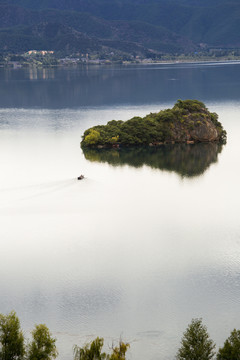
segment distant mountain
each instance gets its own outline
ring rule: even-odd
[[[0,51],[23,51],[31,49],[43,49],[61,50],[67,53],[79,50],[83,52],[90,51],[99,51],[103,49],[114,49],[121,52],[134,53],[144,55],[166,53],[176,53],[197,51],[201,46],[210,47],[217,47],[232,48],[240,47],[240,39],[238,35],[240,31],[240,2],[236,0],[131,0],[0,0]]]

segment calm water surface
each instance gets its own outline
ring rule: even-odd
[[[120,336],[131,343],[129,358],[135,360],[173,359],[184,330],[193,317],[202,317],[213,339],[221,346],[234,327],[240,328],[240,251],[239,194],[240,172],[239,164],[240,144],[240,64],[180,64],[166,65],[47,70],[0,70],[0,245],[0,313],[6,313],[14,309],[20,318],[26,336],[36,323],[46,323],[58,340],[59,360],[72,359],[72,346],[102,336],[109,345]],[[220,147],[214,145],[167,147],[161,149],[82,153],[79,144],[83,131],[90,126],[114,119],[125,120],[135,115],[144,115],[172,105],[179,98],[196,98],[205,102],[210,110],[217,112],[228,133],[228,145]],[[86,175],[84,181],[75,180],[82,173]]]

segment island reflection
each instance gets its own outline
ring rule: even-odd
[[[113,166],[120,166],[127,165],[138,168],[145,165],[155,169],[164,170],[171,172],[175,172],[182,177],[187,177],[189,178],[201,175],[207,170],[212,163],[216,163],[218,160],[218,155],[222,150],[222,145],[215,143],[199,143],[197,144],[184,144],[164,145],[157,147],[144,147],[132,148],[110,149],[93,149],[85,148],[83,151],[85,158],[90,161],[95,162],[107,163]]]

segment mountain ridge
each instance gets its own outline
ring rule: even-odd
[[[78,47],[83,51],[98,51],[103,46],[109,46],[105,43],[111,44],[108,50],[115,49],[125,53],[124,44],[128,44],[126,52],[129,52],[129,47],[132,43],[133,53],[137,53],[143,56],[147,54],[176,53],[186,53],[198,51],[202,48],[221,47],[225,48],[240,47],[240,42],[238,35],[240,28],[240,3],[236,1],[224,0],[215,1],[183,0],[177,2],[173,0],[94,0],[90,1],[85,0],[0,0],[0,52],[7,51],[26,51],[32,48],[40,49],[44,45],[46,49],[59,50],[58,42],[51,41],[51,36],[45,32],[44,36],[36,33],[35,29],[44,25],[45,29],[51,28],[56,23],[61,30],[59,36],[69,36],[69,40],[63,49],[66,53],[76,51]],[[86,47],[86,39],[90,44]],[[80,37],[84,45],[81,46]]]

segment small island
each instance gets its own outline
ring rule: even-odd
[[[209,112],[204,103],[197,100],[178,100],[172,109],[161,110],[159,113],[151,113],[142,118],[138,116],[126,121],[118,120],[109,121],[106,125],[100,125],[90,128],[84,132],[83,138],[81,144],[82,147],[98,148],[140,146],[156,146],[164,144],[186,143],[191,144],[203,142],[211,142],[226,143],[226,133],[218,119],[218,114]]]

